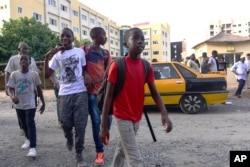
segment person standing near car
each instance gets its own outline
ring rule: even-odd
[[[207,52],[203,52],[202,54],[201,69],[201,73],[203,74],[207,74],[208,72],[208,68],[207,63],[208,65],[208,60],[209,58],[207,56]]]
[[[242,55],[240,58],[240,60],[234,64],[231,68],[231,70],[234,74],[235,73],[238,84],[237,91],[236,89],[235,96],[237,96],[239,98],[241,98],[241,94],[243,87],[244,87],[248,71],[249,71],[247,64],[245,62],[245,56]]]
[[[210,57],[209,57],[207,65],[208,67],[208,72],[217,72],[218,71],[218,67],[217,64],[218,64],[216,59],[218,55],[218,54],[217,50],[213,50],[212,52],[212,56]]]

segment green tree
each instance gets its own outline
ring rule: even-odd
[[[8,21],[3,21],[3,26],[1,30],[0,43],[0,57],[1,57],[0,61],[3,62],[7,62],[10,56],[11,56],[18,53],[17,49],[19,42],[26,42],[30,47],[30,55],[35,58],[36,61],[41,61],[44,59],[44,55],[47,51],[53,47],[59,42],[59,38],[58,35],[54,33],[49,29],[48,24],[42,24],[41,22],[37,21],[33,18],[22,17],[16,20],[12,19]]]
[[[75,39],[74,44],[77,48],[78,47],[82,45],[82,44],[85,45],[90,45],[91,44],[91,40],[87,38],[81,40],[80,41]]]

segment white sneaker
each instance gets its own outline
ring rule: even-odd
[[[36,157],[37,153],[36,154],[36,149],[34,148],[30,148],[28,153],[27,156],[30,157]]]
[[[30,147],[30,142],[31,141],[27,140],[25,142],[21,147],[22,149],[26,149]]]

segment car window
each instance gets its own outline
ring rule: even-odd
[[[178,64],[175,64],[176,68],[177,68],[184,78],[194,78],[197,76],[195,74],[182,66]]]
[[[167,63],[163,64],[154,64],[152,65],[153,67],[155,78],[157,80],[165,79],[176,78],[180,78],[179,74],[177,72],[172,65],[173,64]]]

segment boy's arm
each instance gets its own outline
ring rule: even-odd
[[[37,85],[37,90],[38,96],[39,96],[42,103],[42,105],[39,110],[41,115],[44,111],[45,109],[45,102],[42,90],[40,85]]]
[[[9,80],[10,74],[9,72],[5,72],[5,89],[6,95],[10,95],[8,93],[8,88],[7,84]]]
[[[56,78],[55,73],[56,72],[52,73],[50,77],[49,78],[55,88],[56,87],[58,90],[60,86],[59,83]]]
[[[167,125],[166,133],[167,131],[167,133],[171,131],[172,129],[172,123],[168,116],[168,112],[162,100],[162,99],[157,90],[154,82],[150,83],[148,83],[148,86],[151,93],[151,95],[157,106],[157,107],[161,112],[162,119],[162,123],[164,126]]]
[[[11,99],[14,104],[18,104],[19,102],[19,100],[15,94],[15,88],[10,87],[6,88],[8,89],[8,93]]]
[[[104,144],[107,144],[105,139],[108,135],[109,136],[108,124],[108,120],[109,112],[112,106],[111,105],[113,97],[114,87],[115,89],[115,84],[113,84],[110,82],[107,83],[106,94],[104,100],[102,111],[101,127],[99,136],[100,136],[101,139]]]

